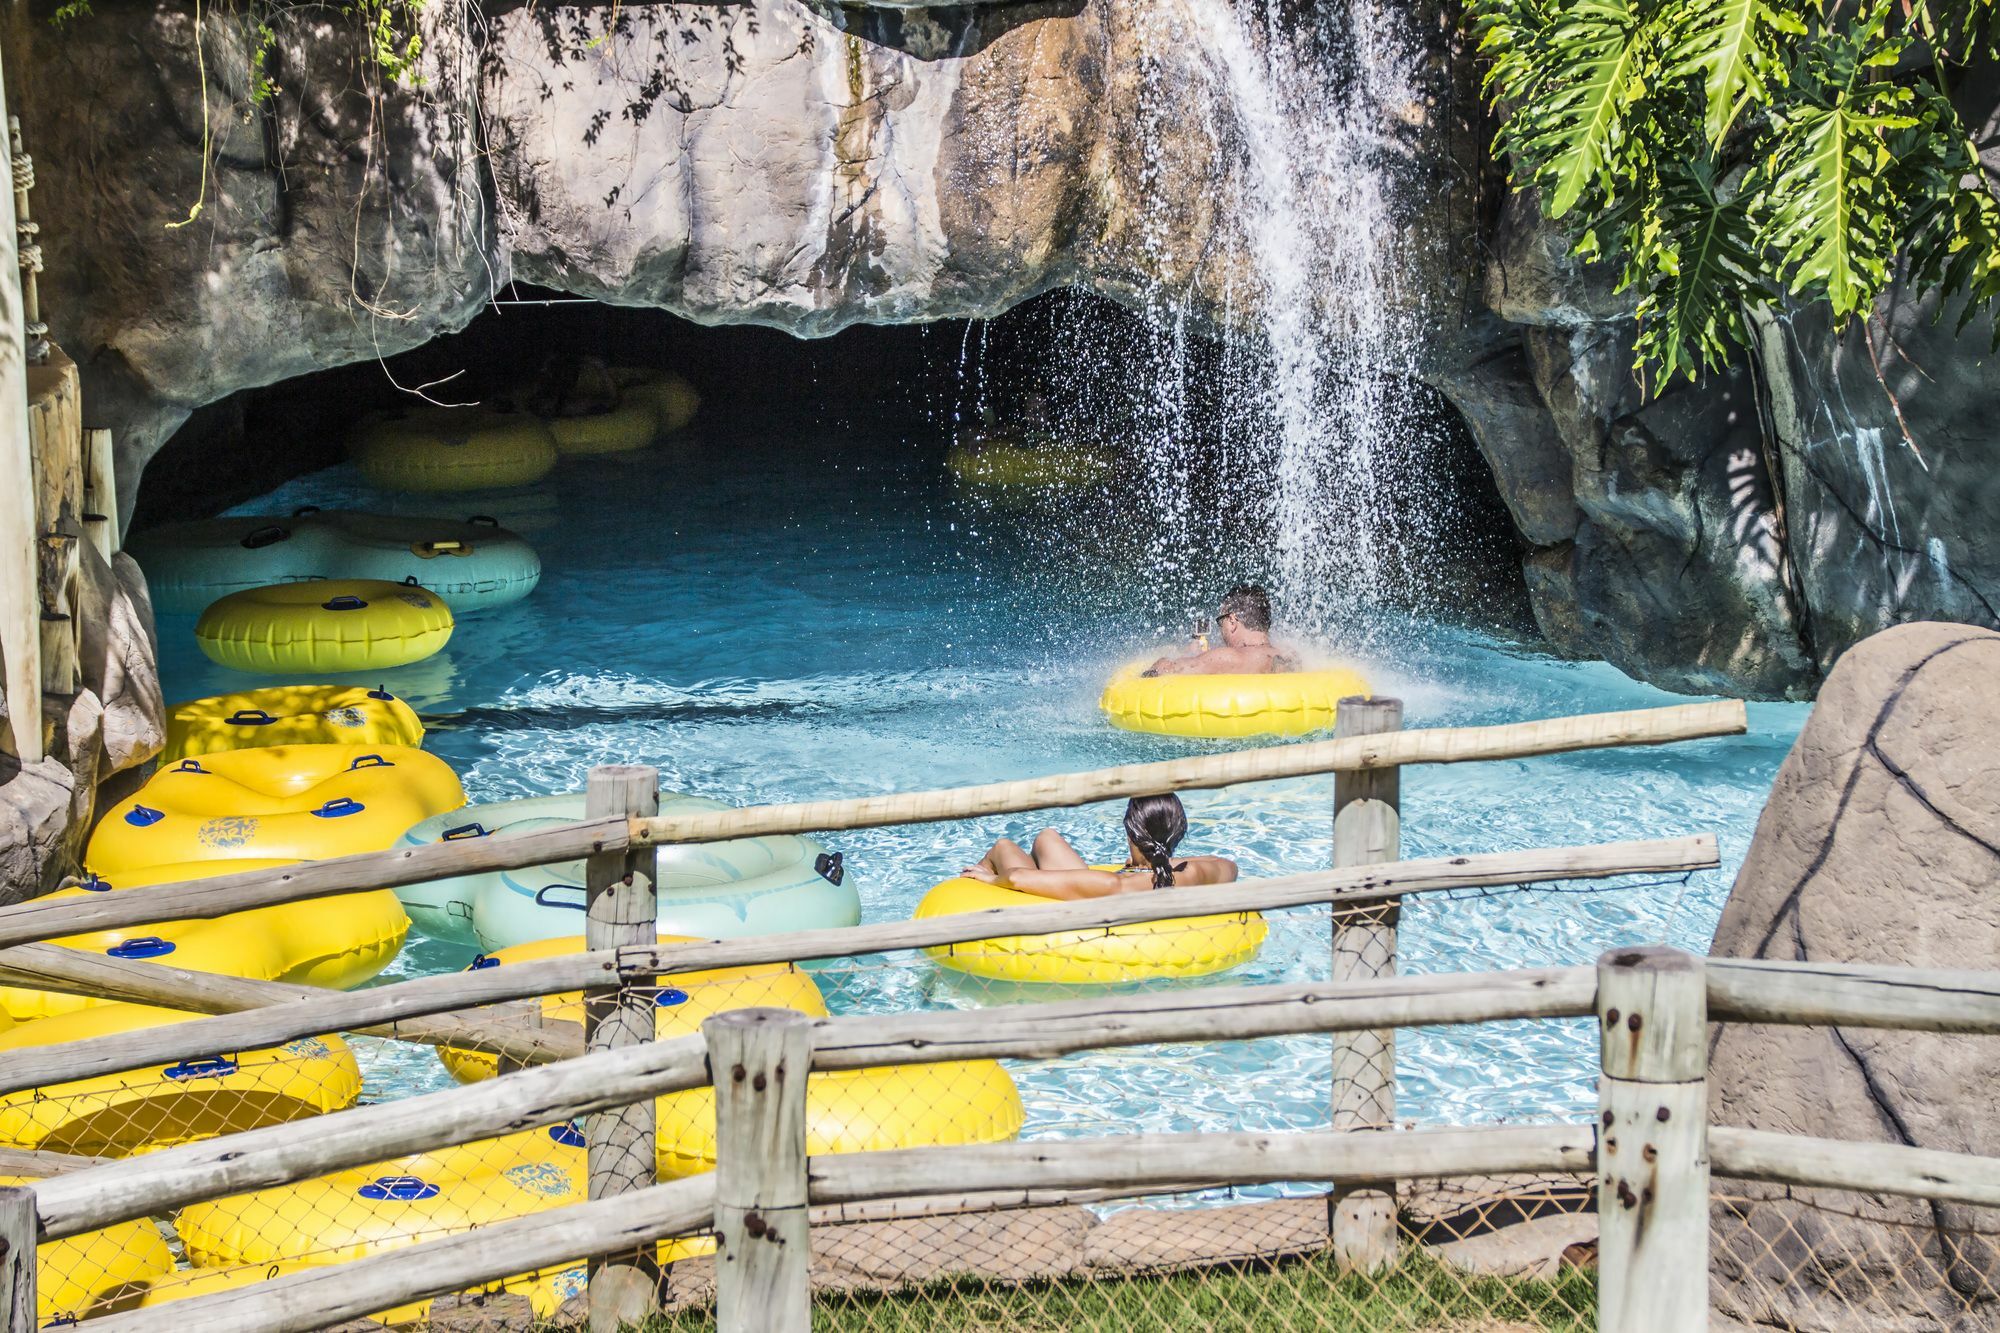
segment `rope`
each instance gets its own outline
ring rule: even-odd
[[[31,190],[36,183],[32,156],[23,153],[12,159],[13,188],[18,191]]]
[[[42,250],[38,244],[24,243],[19,247],[19,265],[25,270],[35,273],[41,273],[44,269]]]

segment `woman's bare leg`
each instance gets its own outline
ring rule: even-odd
[[[1013,840],[1003,837],[996,841],[979,863],[1003,879],[1007,878],[1015,870],[1036,868],[1037,862]]]
[[[1073,848],[1059,832],[1052,828],[1045,828],[1035,838],[1033,844],[1033,862],[1036,867],[1045,870],[1068,870],[1088,868],[1088,864]]]

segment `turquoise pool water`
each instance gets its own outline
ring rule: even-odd
[[[566,462],[535,494],[418,500],[375,493],[346,467],[310,475],[234,512],[284,512],[297,505],[497,515],[537,545],[546,571],[538,593],[515,607],[462,618],[446,652],[426,662],[368,677],[407,697],[431,720],[429,747],[457,767],[474,802],[577,789],[594,762],[657,764],[665,786],[743,803],[861,795],[1004,779],[1199,752],[1205,743],[1127,735],[1100,721],[1094,697],[1112,666],[1154,642],[1159,606],[1203,601],[1237,572],[1218,568],[1202,588],[1162,589],[1117,518],[1143,510],[1143,494],[1001,504],[953,488],[936,430],[806,425],[726,431],[706,426],[672,448],[618,460]],[[1611,945],[1662,941],[1703,949],[1779,761],[1804,718],[1804,705],[1752,705],[1749,736],[1687,745],[1414,770],[1403,778],[1404,840],[1410,857],[1716,831],[1726,865],[1684,881],[1614,881],[1591,892],[1549,889],[1407,905],[1401,932],[1404,971],[1435,972],[1589,962]],[[1017,1069],[1033,1137],[1147,1130],[1302,1128],[1324,1123],[1328,1056],[1324,1037],[1204,1047],[1151,1048],[1086,1055]],[[1410,726],[1485,723],[1675,702],[1603,665],[1566,663],[1464,630],[1407,619],[1318,627],[1406,705]],[[1594,1104],[1594,1044],[1579,1024],[1504,1024],[1406,1034],[1399,1048],[1402,1116],[1424,1123],[1574,1116]],[[1330,778],[1190,794],[1191,849],[1227,851],[1253,876],[1317,868],[1329,860]],[[861,884],[867,921],[903,919],[926,889],[1003,832],[1023,837],[1050,820],[1020,817],[832,835]],[[916,957],[835,964],[820,975],[837,1012],[869,1012],[990,1003]],[[1330,950],[1324,913],[1279,915],[1260,959],[1220,981],[1269,982],[1325,977]],[[163,675],[174,700],[258,684],[209,663],[195,648],[188,618],[162,618]],[[369,1094],[388,1098],[448,1082],[426,1050],[367,1043]],[[1053,816],[1084,850],[1119,856],[1118,808],[1107,806]],[[393,977],[463,967],[472,951],[414,938]]]

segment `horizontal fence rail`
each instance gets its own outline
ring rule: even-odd
[[[1747,728],[1747,713],[1741,701],[1721,701],[1494,725],[1386,732],[960,788],[683,815],[663,815],[633,822],[633,837],[660,845],[698,843],[761,835],[839,830],[942,821],[1078,806],[1104,800],[1355,770],[1521,758],[1592,749],[1659,744],[1739,734]]]
[[[1340,910],[1416,892],[1712,868],[1718,863],[1715,838],[1705,834],[1667,840],[1435,858],[1094,900],[946,916],[872,926],[830,929],[681,945],[628,946],[407,981],[355,992],[324,992],[316,998],[138,1032],[0,1053],[0,1095],[44,1085],[142,1068],[163,1057],[198,1058],[275,1045],[299,1037],[354,1030],[487,1005],[672,973],[947,945],[986,938],[1094,928],[1217,912],[1280,909],[1340,899]],[[0,951],[0,969],[11,968],[15,950]]]
[[[1705,969],[1711,1016],[1738,1022],[1841,1026],[1968,1034],[2000,1033],[2000,973],[1853,964],[1789,963],[1758,960],[1707,959]]]
[[[0,947],[86,932],[181,919],[207,919],[236,911],[489,871],[521,869],[651,844],[708,842],[771,833],[860,828],[1062,808],[1122,796],[1202,789],[1361,768],[1518,758],[1616,746],[1647,745],[1740,734],[1747,728],[1744,705],[1729,701],[1464,728],[1445,728],[1350,737],[957,789],[837,801],[755,807],[702,815],[599,819],[526,832],[340,857],[286,869],[250,871],[85,898],[40,899],[0,909]]]
[[[1722,1176],[1793,1186],[1840,1189],[2000,1208],[2000,1158],[1888,1143],[1827,1139],[1752,1129],[1716,1126],[1709,1129],[1708,1143],[1714,1172]]]
[[[706,1226],[714,1207],[714,1181],[699,1175],[615,1196],[482,1225],[468,1232],[354,1260],[266,1280],[250,1286],[178,1303],[174,1311],[144,1310],[90,1319],[85,1326],[95,1333],[157,1333],[166,1322],[208,1333],[305,1333],[408,1302],[465,1290],[488,1282],[561,1263],[623,1252]]]
[[[1127,996],[981,1012],[809,1019],[782,1011],[754,1011],[806,1031],[814,1069],[977,1057],[1035,1058],[1098,1046],[1588,1014],[1607,1001],[1607,978],[1650,965],[1729,995],[1752,973],[1766,990],[1753,1012],[1796,1023],[1769,996],[1789,986],[1810,997],[1817,982],[1983,992],[2000,981],[1968,974],[1802,965],[1773,968],[1650,950],[1617,950],[1593,968],[1403,978],[1367,986],[1269,987]],[[1623,1124],[1611,1131],[1590,1123],[1362,1132],[1167,1134],[824,1155],[805,1159],[806,1197],[818,1210],[873,1208],[877,1216],[923,1216],[926,1198],[1006,1204],[1296,1180],[1352,1184],[1519,1173],[1598,1173],[1604,1190],[1603,1134],[1638,1132]],[[545,1123],[582,1108],[708,1083],[707,1028],[703,1036],[599,1054],[483,1084],[87,1168],[34,1186],[44,1240],[364,1160],[358,1154],[392,1143],[397,1152]],[[476,1231],[189,1302],[176,1315],[203,1329],[301,1329],[703,1229],[717,1206],[711,1175],[482,1227]],[[2000,1206],[2000,1159],[1890,1144],[1825,1140],[1720,1126],[1704,1130],[1701,1151],[1719,1177]],[[1606,1048],[1606,1069],[1630,1063],[1628,1033],[1678,1027],[1689,1016],[1658,1008],[1668,992],[1620,982],[1633,1007]],[[1700,1256],[1645,1250],[1643,1241],[1615,1262],[1645,1266],[1695,1263],[1693,1290],[1705,1289]],[[108,1333],[156,1327],[154,1314],[91,1319]],[[1628,1298],[1614,1330],[1650,1327]],[[1625,1290],[1650,1290],[1636,1267],[1619,1275]],[[1966,1020],[1968,1030],[2000,1035],[2000,1019]],[[1706,1172],[1697,1181],[1702,1216],[1707,1210]],[[1657,1326],[1695,1327],[1683,1313]]]
[[[199,1201],[258,1189],[394,1157],[489,1138],[709,1083],[703,1039],[691,1036],[568,1060],[480,1083],[162,1150],[61,1176],[36,1187],[44,1238],[59,1238]],[[1046,1058],[1079,1050],[1183,1041],[1237,1039],[1422,1024],[1584,1016],[1592,1011],[1592,968],[1408,977],[1361,986],[1318,985],[1222,988],[1010,1007],[1003,1012],[849,1016],[813,1020],[814,1068],[827,1071],[972,1058]]]

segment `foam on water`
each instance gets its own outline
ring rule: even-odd
[[[408,696],[431,720],[430,747],[458,769],[474,802],[577,789],[595,762],[657,764],[665,786],[743,803],[848,796],[984,782],[1203,752],[1219,746],[1115,732],[1099,719],[1094,697],[1112,666],[1146,645],[1145,565],[1102,531],[1095,502],[1062,500],[1005,512],[952,490],[934,432],[801,426],[705,432],[652,456],[565,463],[536,502],[544,579],[535,597],[508,609],[463,617],[444,656],[366,678]],[[1804,715],[1801,706],[1754,706],[1751,736],[1673,747],[1411,770],[1403,784],[1405,853],[1416,856],[1718,831],[1725,871],[1586,894],[1546,889],[1459,901],[1413,900],[1402,916],[1403,969],[1430,972],[1588,962],[1613,945],[1662,940],[1703,948],[1778,761]],[[1086,1055],[1019,1070],[1032,1135],[1075,1135],[1109,1129],[1301,1128],[1325,1122],[1327,1040],[1303,1038],[1198,1050],[1178,1047]],[[1599,664],[1564,663],[1469,632],[1379,613],[1366,671],[1406,702],[1411,726],[1495,722],[1674,701]],[[1592,1103],[1593,1046],[1576,1026],[1510,1024],[1407,1034],[1399,1048],[1403,1115],[1424,1122],[1462,1122],[1581,1113]],[[830,836],[860,879],[868,922],[904,919],[925,890],[1002,833],[1022,837],[1054,821],[1090,855],[1117,856],[1119,809],[1108,807]],[[1253,876],[1320,868],[1329,858],[1331,780],[1317,778],[1190,795],[1191,849],[1227,851]],[[837,1011],[971,1006],[982,998],[923,961],[901,957],[834,966],[821,974]],[[1278,916],[1263,955],[1223,984],[1325,978],[1331,944],[1324,914]],[[168,694],[183,699],[258,683],[205,662],[184,619],[161,621]],[[340,468],[296,481],[242,512],[282,512],[301,503],[383,509],[398,505]],[[447,1082],[427,1050],[368,1042],[369,1095],[391,1097]],[[471,951],[415,940],[391,972],[400,977],[464,966]],[[446,511],[505,509],[492,497],[469,497]]]

